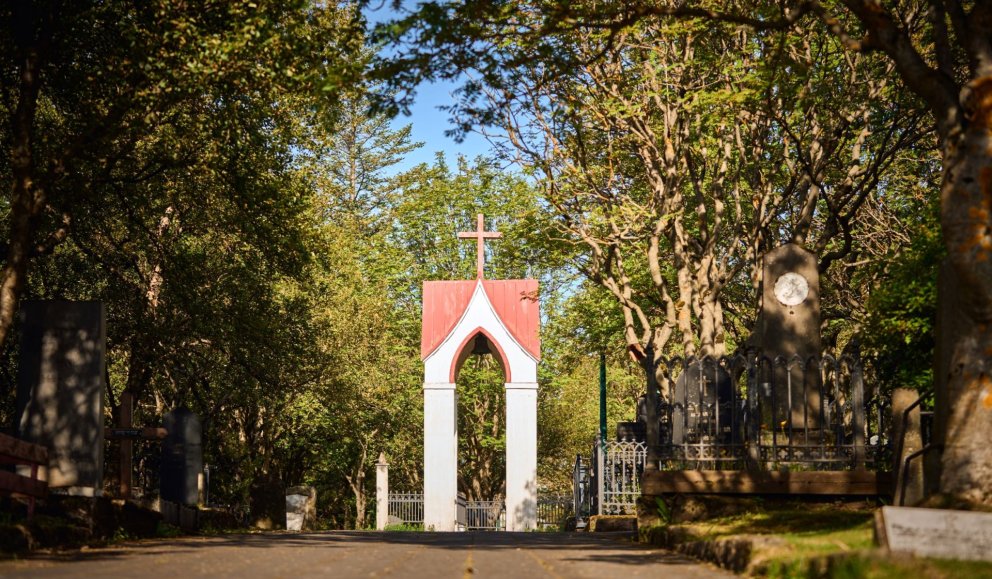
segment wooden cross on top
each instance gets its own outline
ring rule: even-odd
[[[458,237],[464,239],[476,238],[477,242],[477,275],[478,279],[483,279],[484,259],[484,239],[499,238],[502,236],[500,232],[488,232],[484,231],[484,219],[483,214],[477,214],[477,230],[473,232],[459,232]]]

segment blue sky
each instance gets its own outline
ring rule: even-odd
[[[398,173],[421,163],[433,163],[436,151],[443,151],[449,161],[453,161],[460,154],[470,159],[489,153],[491,147],[487,140],[477,133],[469,133],[460,144],[452,138],[446,137],[444,132],[454,127],[447,113],[438,109],[454,102],[451,94],[458,86],[452,82],[437,82],[420,85],[416,91],[416,97],[409,116],[401,115],[392,120],[393,129],[398,129],[407,125],[412,125],[412,141],[425,143],[421,148],[409,154],[405,161],[393,167]],[[370,24],[386,20],[397,14],[388,8],[389,1],[385,0],[378,10],[374,2],[364,10]]]
[[[451,91],[458,87],[450,83],[434,83],[427,85],[422,85],[418,88],[415,102],[411,109],[411,116],[400,115],[392,121],[393,128],[397,129],[408,124],[412,125],[412,140],[424,142],[424,146],[408,155],[406,161],[396,168],[402,171],[423,162],[433,163],[436,151],[444,151],[448,160],[452,161],[460,154],[472,159],[479,155],[488,154],[490,150],[490,144],[480,134],[470,132],[460,144],[453,139],[445,136],[445,131],[453,127],[448,118],[448,114],[437,108],[452,103]]]

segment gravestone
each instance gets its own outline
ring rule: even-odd
[[[162,446],[160,473],[161,496],[162,500],[185,505],[197,505],[199,500],[200,481],[203,469],[202,446],[202,431],[200,421],[194,413],[184,407],[166,414],[163,421],[167,434]]]
[[[103,399],[106,371],[106,347],[105,308],[102,302],[24,301],[20,311],[22,331],[18,378],[16,422],[19,437],[49,448],[49,464],[40,475],[48,481],[49,487],[66,489],[69,494],[98,497],[102,492],[104,437]]]
[[[885,506],[876,514],[875,529],[879,545],[893,553],[910,554],[917,556],[947,559],[992,561],[992,513],[956,510]]]
[[[663,445],[671,439],[670,418],[668,411],[668,407],[661,396],[659,399],[655,414],[659,423],[658,439]],[[647,394],[641,394],[638,398],[636,405],[636,412],[635,419],[637,432],[643,432],[638,441],[647,442],[648,407]],[[618,439],[620,434],[618,429]]]
[[[295,486],[286,490],[286,529],[290,531],[305,531],[314,530],[316,526],[316,491],[314,487],[306,486]]]
[[[780,356],[790,361],[797,356],[805,362],[812,357],[819,359],[821,352],[820,319],[820,289],[816,255],[796,244],[787,243],[767,253],[763,261],[763,285],[757,335],[757,346],[771,361]],[[818,426],[820,415],[819,373],[815,367],[805,372],[797,365],[792,368],[776,367],[773,378],[775,428],[789,420],[795,428]],[[771,420],[771,398],[761,400],[765,410],[763,420]]]
[[[729,442],[740,419],[733,407],[734,403],[733,380],[725,368],[711,361],[700,364],[691,364],[677,377],[674,384],[671,414],[672,445],[696,442]]]
[[[617,422],[616,429],[616,440],[619,442],[627,441],[646,442],[646,420],[644,421],[627,421]]]

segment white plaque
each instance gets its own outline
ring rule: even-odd
[[[881,542],[892,552],[909,553],[919,556],[951,559],[992,561],[992,513],[951,510],[886,506],[881,509],[884,526],[884,537]]]
[[[774,293],[779,302],[787,306],[795,306],[800,304],[805,301],[809,293],[809,284],[805,277],[795,272],[789,272],[779,277],[774,286]]]

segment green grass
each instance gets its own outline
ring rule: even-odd
[[[841,542],[851,549],[871,544],[873,512],[866,510],[841,510],[830,507],[819,506],[815,507],[810,506],[805,508],[785,508],[756,511],[684,525],[696,538],[710,539],[743,534],[756,534],[779,535],[797,546],[807,545],[811,547]]]
[[[656,530],[675,534],[679,542],[703,541],[751,535],[771,537],[769,541],[754,543],[750,570],[754,575],[782,579],[805,578],[854,579],[976,578],[992,579],[992,563],[913,558],[905,556],[891,556],[876,548],[873,535],[873,505],[794,504],[772,506],[760,505],[752,511],[732,516],[714,518],[701,522],[667,525]]]
[[[384,530],[387,531],[395,531],[418,532],[424,530],[423,525],[401,523],[403,524],[395,524],[387,525]]]
[[[857,552],[816,559],[797,558],[774,560],[765,568],[764,576],[775,579],[812,578],[839,579],[954,579],[960,578],[977,579],[992,579],[992,563],[982,562],[888,557],[877,552]]]
[[[795,550],[802,554],[816,554],[863,549],[869,549],[874,547],[873,533],[870,522],[854,528],[848,529],[787,533],[782,535]]]

